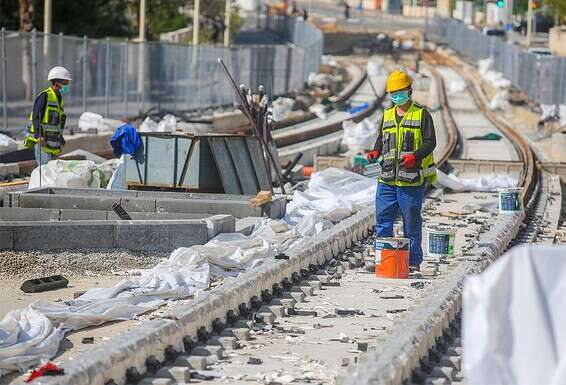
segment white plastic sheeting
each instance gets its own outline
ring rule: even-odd
[[[472,191],[496,192],[500,188],[517,187],[518,180],[512,176],[507,174],[489,174],[477,177],[478,178],[461,178],[453,174],[446,174],[439,170],[437,170],[438,177],[437,181],[441,186],[449,188],[455,192]]]
[[[54,327],[51,321],[44,315],[30,307],[25,307],[27,308],[12,310],[0,321],[0,377],[6,373],[18,370],[22,371],[33,365],[47,360],[54,356],[57,352],[60,341],[63,339],[64,334],[62,329],[58,327]]]
[[[566,384],[566,279],[566,247],[528,245],[513,248],[480,275],[467,277],[464,286],[463,331],[465,379],[469,385],[531,385],[535,384],[556,385]]]
[[[305,192],[295,191],[292,202],[287,205],[287,214],[283,220],[259,219],[251,235],[247,236],[239,233],[221,233],[206,244],[173,250],[169,257],[150,269],[137,270],[138,275],[122,281],[110,288],[93,288],[74,300],[59,302],[37,301],[30,306],[34,314],[43,314],[58,327],[65,331],[79,329],[113,320],[124,320],[156,308],[163,304],[166,299],[183,298],[209,287],[211,276],[236,276],[241,272],[256,267],[268,258],[285,251],[307,237],[311,237],[363,208],[373,204],[376,186],[375,180],[341,169],[329,168],[313,175]],[[37,338],[29,345],[40,346],[48,353],[43,356],[50,357],[56,353],[60,340],[47,335],[45,339]],[[36,364],[41,360],[31,355],[24,366],[6,368],[13,370]],[[9,361],[0,355],[0,368],[7,366]],[[15,340],[4,338],[6,348],[11,348]],[[46,318],[40,320],[45,323]]]
[[[343,131],[342,143],[353,153],[358,153],[372,148],[377,138],[378,132],[378,126],[377,122],[374,122],[368,118],[366,118],[358,123],[348,120],[343,121],[342,125]]]
[[[0,134],[0,155],[3,154],[12,152],[17,150],[17,143],[15,140],[8,136],[3,134]]]

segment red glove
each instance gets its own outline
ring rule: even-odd
[[[378,159],[380,154],[379,151],[375,150],[368,152],[366,156],[369,163],[373,163]]]
[[[411,168],[415,167],[416,161],[416,157],[413,152],[408,154],[404,155],[402,159],[402,165],[407,168]]]
[[[55,365],[50,362],[49,362],[32,371],[31,373],[28,377],[25,382],[29,383],[30,382],[34,380],[36,378],[41,377],[47,375],[51,376],[54,375],[62,375],[64,374],[64,370]]]

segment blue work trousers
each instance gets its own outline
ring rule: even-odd
[[[419,186],[393,186],[383,183],[378,183],[376,195],[376,220],[375,231],[376,237],[393,237],[393,225],[399,209],[403,219],[403,227],[404,237],[409,239],[409,262],[410,266],[419,266],[422,262],[423,258],[422,243],[422,223],[421,208],[424,197],[425,185]]]

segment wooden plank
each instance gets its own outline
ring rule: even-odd
[[[240,185],[242,188],[244,194],[251,195],[257,194],[260,190],[254,167],[247,147],[243,137],[224,137],[225,140],[235,165],[236,172],[240,181]]]
[[[236,170],[235,166],[226,143],[223,136],[217,137],[208,137],[208,141],[210,145],[212,152],[220,177],[223,187],[225,193],[230,194],[243,194],[243,193]]]
[[[266,168],[261,146],[259,141],[260,140],[254,137],[247,137],[246,140],[247,146],[257,179],[259,184],[260,190],[268,191],[272,191],[272,186],[271,181]]]

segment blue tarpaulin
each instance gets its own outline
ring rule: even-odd
[[[141,138],[139,134],[137,133],[136,128],[127,123],[119,127],[116,132],[113,136],[110,142],[113,149],[114,155],[118,157],[124,154],[128,154],[137,159],[139,155],[143,154],[143,143]]]

